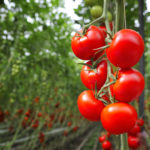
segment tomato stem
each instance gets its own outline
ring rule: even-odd
[[[126,25],[126,24],[125,18],[126,19],[125,15],[126,17],[125,12],[125,0],[115,0],[116,7],[116,11],[115,26],[115,32],[120,31],[118,30],[124,29]]]
[[[128,150],[128,145],[127,134],[122,134],[120,135],[121,139],[121,149],[119,150]]]
[[[98,22],[105,22],[103,21],[108,20],[107,17],[107,10],[108,0],[104,0],[103,9],[103,11],[102,16],[101,16],[98,18],[94,20],[88,24],[83,27],[83,34],[84,34],[87,28],[92,25]],[[110,27],[108,27],[109,24],[108,22],[108,26],[107,24],[106,29],[107,27],[109,28],[108,31],[109,32]]]
[[[104,0],[104,7],[102,8],[104,8],[103,12],[105,17],[105,23],[107,31],[107,36],[108,38],[111,34],[111,31],[109,22],[107,13],[108,11],[108,4],[109,0],[108,1]]]

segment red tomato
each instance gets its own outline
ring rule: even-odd
[[[105,26],[101,26],[99,27],[103,34],[104,38],[108,37],[107,36],[106,30],[107,30]]]
[[[42,117],[42,113],[40,112],[38,112],[38,117]]]
[[[79,127],[77,126],[76,126],[73,128],[73,132],[76,132],[77,131]]]
[[[130,102],[134,100],[138,97],[140,96],[144,89],[145,83],[143,75],[138,71],[134,69],[130,69],[126,70],[122,69],[119,72],[117,81],[116,82],[116,83],[111,86],[111,90],[112,94],[115,98],[117,100],[121,102]]]
[[[99,138],[99,142],[102,143],[106,140],[107,136],[106,138],[106,135],[101,136]]]
[[[102,110],[101,115],[101,121],[103,126],[106,130],[112,134],[121,134],[127,132],[133,128],[136,122],[137,118],[137,113],[134,107],[126,103],[119,102],[117,103],[113,103],[108,105]]]
[[[128,138],[128,144],[130,148],[134,148],[134,149],[139,147],[140,145],[140,141],[138,137],[130,136]]]
[[[102,32],[105,39],[107,36],[106,30],[107,32],[107,30],[105,25],[101,25],[103,26],[99,26],[99,28]],[[111,31],[113,29],[113,25],[111,21],[110,26]]]
[[[72,39],[71,43],[72,49],[75,55],[79,58],[85,60],[89,60],[94,57],[96,52],[98,51],[93,49],[95,49],[101,47],[105,45],[105,38],[103,37],[103,33],[100,31],[98,27],[94,26],[90,26],[86,32],[84,36],[80,36],[77,32]]]
[[[107,137],[109,137],[111,136],[111,133],[107,132],[106,136],[107,134]]]
[[[73,124],[70,122],[68,122],[67,125],[69,127]]]
[[[136,31],[129,29],[124,29],[122,30],[121,30],[115,34],[111,44],[110,43],[110,47],[106,50],[107,56],[111,63],[118,67],[125,68],[129,68],[135,65],[140,59],[144,51],[144,42],[142,38]]]
[[[45,134],[42,132],[40,132],[39,135],[39,137],[38,137],[41,144],[43,143],[45,138]]]
[[[102,148],[105,150],[110,150],[112,146],[112,144],[107,140],[108,141],[104,141],[102,145]]]
[[[135,125],[128,133],[128,135],[135,136],[137,136],[138,133],[140,133],[141,129],[139,125],[135,124]]]
[[[0,112],[0,122],[3,122],[5,119],[5,115],[3,111],[1,109]]]
[[[85,65],[82,68],[80,76],[81,76],[81,80],[85,86],[89,89],[95,89],[96,84],[97,86],[98,91],[104,84],[106,80],[107,76],[107,62],[106,60],[102,60],[97,66],[96,70],[88,70],[91,69],[91,68]],[[87,64],[92,65],[91,61],[90,61],[88,62],[87,63]]]
[[[103,103],[99,100],[94,97],[94,94],[92,90],[87,90],[83,92],[79,95],[77,102],[78,106],[78,108],[79,110],[82,115],[83,116],[87,119],[91,121],[99,121],[100,119],[100,115],[103,108],[105,107]]]
[[[144,120],[141,118],[137,120],[137,124],[140,126],[143,126],[144,124]]]

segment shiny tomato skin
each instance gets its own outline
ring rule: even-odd
[[[87,119],[91,121],[100,121],[100,115],[102,110],[105,106],[104,105],[101,101],[96,99],[94,96],[94,94],[92,90],[86,90],[82,92],[79,96],[77,101],[78,107],[79,110],[82,115],[83,116]]]
[[[135,125],[130,131],[129,129],[128,135],[135,136],[137,136],[141,131],[141,129],[139,125],[135,124]]]
[[[112,144],[107,140],[102,143],[102,148],[105,150],[110,150],[112,146]]]
[[[96,53],[99,50],[93,50],[100,47],[101,47],[105,45],[105,38],[103,37],[103,33],[100,31],[98,27],[94,26],[90,26],[86,32],[85,35],[81,36],[77,33],[76,33],[72,39],[71,43],[72,49],[75,55],[79,58],[83,60],[90,60],[90,59],[95,57]]]
[[[135,149],[139,147],[140,145],[140,139],[138,137],[130,136],[128,138],[128,143],[129,147]]]
[[[137,118],[137,113],[134,107],[126,103],[119,102],[117,103],[113,103],[108,105],[102,110],[101,115],[101,120],[103,128],[112,134],[120,134],[125,133],[132,129],[134,126],[136,122]]]
[[[119,70],[118,77],[118,78],[115,84],[112,85],[111,88],[112,95],[114,96],[116,100],[122,102],[126,102],[128,103],[134,100],[139,97],[142,93],[144,89],[145,85],[144,77],[143,76],[138,70],[134,69],[130,68],[132,69],[123,69]]]
[[[125,68],[129,68],[135,65],[140,59],[143,54],[144,50],[144,42],[142,38],[136,31],[129,29],[122,29],[115,34],[111,44],[110,45],[110,46],[106,51],[107,56],[111,63],[115,65],[116,67]]]
[[[107,62],[106,60],[102,60],[97,66],[96,70],[88,70],[91,69],[89,66],[84,65],[82,68],[80,75],[82,83],[89,89],[95,89],[95,88],[97,84],[97,89],[99,90],[104,84],[106,80],[107,76]],[[89,61],[89,62],[86,63],[92,65],[90,64],[93,64]]]

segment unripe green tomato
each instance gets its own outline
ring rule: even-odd
[[[85,0],[85,4],[89,6],[92,6],[98,4],[98,0]]]
[[[90,10],[91,15],[93,18],[97,18],[101,16],[103,11],[103,8],[101,6],[97,5],[93,6]]]
[[[108,11],[107,14],[109,22],[113,21],[112,20],[112,16],[111,12]]]

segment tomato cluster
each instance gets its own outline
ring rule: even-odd
[[[141,132],[141,128],[144,124],[144,120],[141,118],[137,120],[135,125],[134,126],[128,133],[128,144],[131,149],[132,147],[132,150],[135,150],[140,147],[142,141],[141,140],[140,136]]]
[[[144,42],[142,38],[136,31],[129,29],[123,29],[119,31],[113,36],[107,36],[106,27],[103,26],[99,27],[94,26],[90,26],[89,28],[81,30],[77,33],[76,33],[72,39],[71,45],[74,53],[77,57],[83,60],[88,60],[84,64],[82,68],[80,76],[82,83],[90,90],[86,90],[79,95],[77,102],[80,113],[87,119],[91,121],[101,121],[102,125],[106,131],[112,134],[119,134],[128,133],[129,137],[128,139],[130,148],[132,147],[130,141],[136,141],[135,138],[138,138],[131,132],[135,132],[134,130],[138,130],[136,132],[140,132],[140,128],[137,122],[138,115],[135,108],[129,103],[135,100],[140,96],[144,89],[145,83],[143,75],[137,70],[132,68],[135,64],[136,65],[143,54],[144,50]],[[107,149],[107,145],[111,150],[111,144],[106,140],[102,145],[103,149]],[[106,42],[106,38],[110,37],[112,42]],[[100,138],[100,141],[107,138],[104,136]],[[111,23],[111,30],[113,27]],[[138,121],[139,122],[142,124],[142,122]]]
[[[99,137],[99,142],[103,144],[102,145],[103,150],[112,150],[112,145],[110,141],[109,142],[109,138],[111,134],[108,132],[108,133],[103,135]]]

